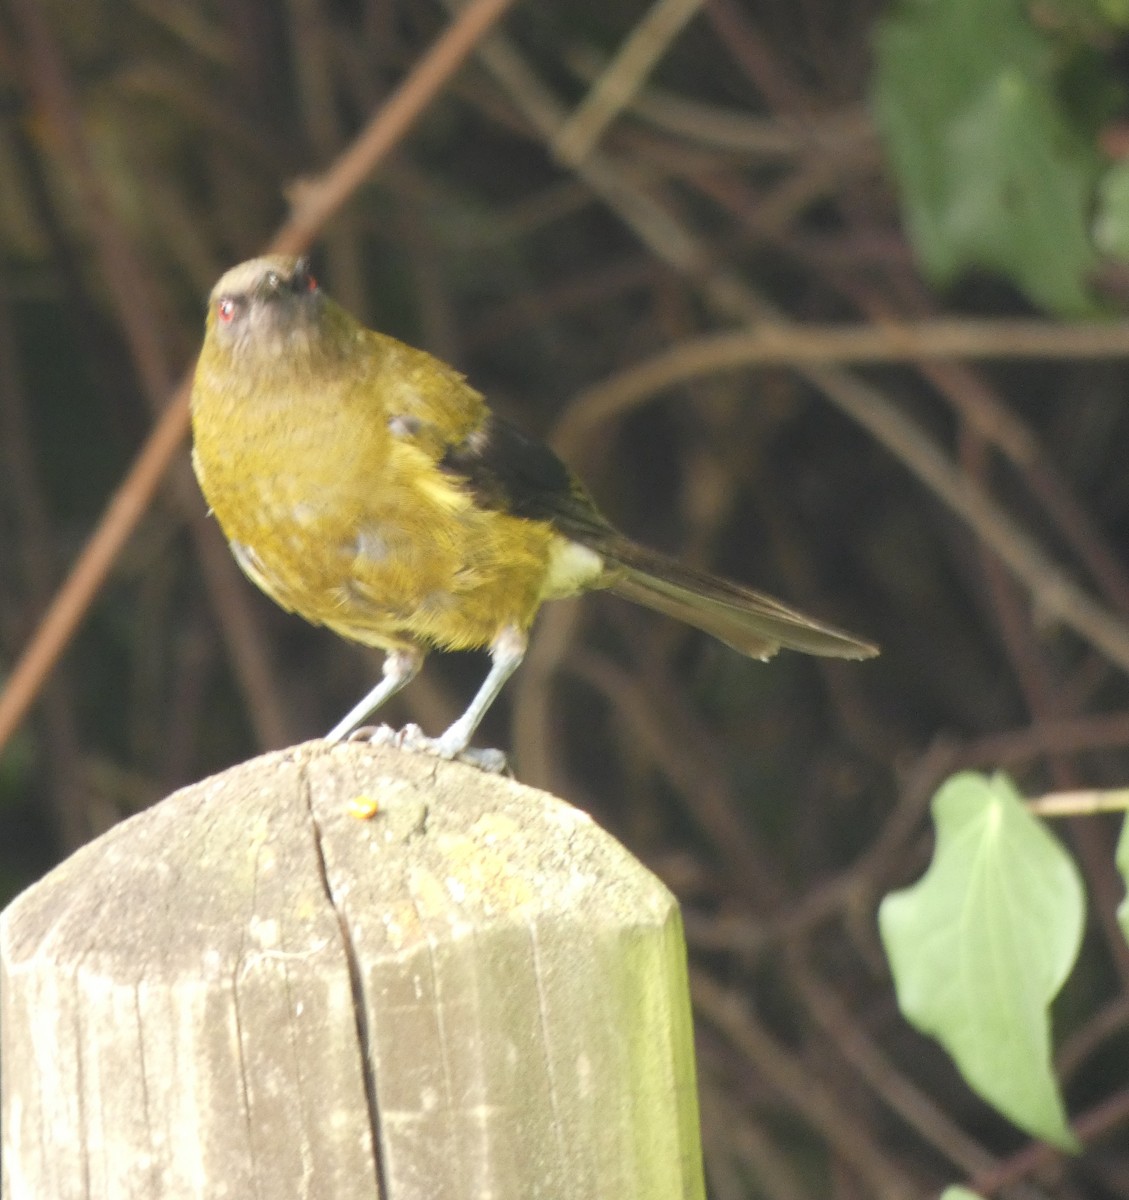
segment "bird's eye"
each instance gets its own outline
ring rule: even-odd
[[[231,297],[224,297],[219,300],[217,304],[217,314],[220,321],[225,324],[231,322],[235,315],[236,311],[236,303]]]
[[[299,294],[304,292],[311,293],[318,291],[318,285],[314,276],[310,273],[308,259],[300,258],[296,264],[291,281],[292,289]]]

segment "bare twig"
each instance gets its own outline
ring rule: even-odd
[[[798,85],[782,58],[753,25],[747,9],[732,0],[706,0],[705,13],[717,32],[719,41],[769,102],[770,107],[787,112],[801,111],[811,103],[807,90]]]
[[[956,766],[979,766],[1021,764],[1049,753],[1062,754],[1076,754],[1089,751],[1123,747],[1129,744],[1129,714],[1121,712],[1035,722],[1028,728],[988,735],[967,744],[961,749]]]
[[[1041,816],[1052,817],[1082,816],[1103,813],[1129,811],[1129,789],[1122,788],[1109,790],[1083,789],[1050,793],[1027,801],[1027,809]]]
[[[995,1167],[995,1161],[979,1144],[950,1120],[934,1100],[902,1073],[874,1042],[832,988],[808,960],[804,948],[797,945],[789,955],[790,974],[804,1002],[837,1051],[850,1061],[860,1077],[868,1082],[879,1097],[925,1140],[946,1156],[954,1165],[967,1174],[987,1171]]]
[[[1122,994],[1108,1003],[1084,1024],[1065,1038],[1055,1057],[1056,1070],[1061,1078],[1068,1080],[1089,1057],[1106,1041],[1121,1034],[1129,1025],[1129,994]]]
[[[663,711],[669,709],[668,689],[644,688],[637,679],[605,659],[589,653],[573,654],[571,669],[613,699],[616,712],[629,723],[635,737],[646,744],[655,762],[679,786],[696,801],[689,815],[707,836],[719,861],[728,868],[733,888],[743,894],[754,909],[784,902],[783,884],[775,865],[761,852],[743,820],[727,779],[712,756],[702,751],[703,734],[690,728],[693,718],[682,712],[677,722]],[[679,745],[671,740],[669,731],[676,728],[684,731]]]
[[[562,161],[575,165],[584,159],[596,144],[605,129],[642,86],[664,53],[701,6],[702,0],[657,0],[637,24],[628,39],[566,123],[558,130],[551,149]]]
[[[962,362],[949,360],[918,360],[918,371],[946,397],[970,429],[1001,452],[1021,476],[1091,575],[1107,600],[1122,613],[1129,613],[1129,572],[1117,551],[1100,532],[1093,517],[1084,508],[1064,478],[1053,458],[1021,416],[1011,409],[983,375]],[[907,268],[897,273],[894,296],[889,300],[866,293],[861,298],[863,309],[870,316],[888,322],[894,314],[923,316],[932,312],[936,302]],[[856,296],[862,290],[856,286],[851,289]]]
[[[753,367],[862,363],[918,362],[931,359],[1020,359],[1129,358],[1129,322],[1063,324],[1045,321],[939,319],[912,323],[887,322],[855,327],[805,327],[767,322],[754,329],[705,335],[679,344],[589,390],[576,399],[557,429],[558,444],[569,448],[582,438],[585,430],[623,413],[645,396],[709,374]]]
[[[798,119],[759,116],[748,112],[699,102],[653,86],[648,86],[627,102],[626,111],[662,132],[682,138],[695,145],[741,154],[751,154],[759,157],[791,159],[819,149],[840,150],[844,145],[875,146],[876,135],[870,115],[860,106]],[[593,81],[606,67],[605,60],[583,48],[568,52],[567,62],[584,80]]]
[[[1063,1152],[1045,1143],[1031,1142],[1021,1150],[992,1169],[974,1176],[969,1181],[969,1188],[984,1196],[997,1195],[1010,1186],[1033,1175],[1041,1168],[1063,1157]],[[1072,1130],[1083,1143],[1095,1141],[1114,1130],[1123,1129],[1129,1122],[1129,1088],[1113,1094],[1106,1100],[1088,1110],[1071,1122]]]
[[[320,231],[366,181],[374,169],[402,139],[449,80],[515,0],[474,0],[466,4],[405,80],[329,170],[315,181],[304,182],[292,195],[293,209],[290,217],[272,240],[270,250],[277,253],[296,253],[306,249]]]
[[[704,1019],[719,1030],[737,1052],[747,1058],[750,1068],[763,1075],[830,1144],[836,1154],[857,1173],[866,1186],[866,1195],[892,1200],[919,1194],[914,1182],[891,1164],[876,1144],[870,1132],[848,1108],[839,1103],[799,1060],[786,1052],[749,1009],[743,995],[725,989],[702,971],[692,974],[691,989],[694,1005]]]

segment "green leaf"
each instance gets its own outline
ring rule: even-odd
[[[1033,301],[1063,314],[1093,311],[1096,305],[1086,282],[1098,259],[1090,237],[1089,220],[1100,163],[1092,138],[1074,127],[1060,105],[1054,42],[1031,24],[1019,0],[952,0],[927,4],[908,2],[879,25],[873,107],[901,190],[908,230],[925,271],[940,283],[948,283],[969,267],[987,268],[1009,275]]]
[[[899,1006],[906,1019],[944,1045],[968,1084],[1020,1127],[1064,1149],[1077,1150],[1051,1066],[1049,1005],[1070,972],[1079,950],[1084,922],[1084,894],[1075,863],[1040,821],[1029,814],[1008,777],[961,773],[947,781],[934,798],[932,808],[937,838],[933,861],[918,884],[885,898],[879,912],[880,931],[895,981]]]
[[[974,1192],[966,1187],[954,1185],[946,1188],[939,1200],[984,1200],[979,1194]]]
[[[1129,814],[1123,824],[1116,852],[1116,864],[1129,891]],[[1117,916],[1124,936],[1129,942],[1129,893],[1119,905]]]

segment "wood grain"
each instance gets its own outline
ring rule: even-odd
[[[588,817],[551,796],[457,765],[387,749],[315,742],[249,762],[173,795],[84,848],[13,902],[0,918],[0,1066],[5,1200],[83,1197],[381,1197],[385,1200],[701,1197],[703,1193],[684,947],[677,905],[664,887]],[[349,810],[362,796],[379,811],[360,821]]]

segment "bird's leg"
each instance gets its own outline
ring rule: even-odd
[[[460,759],[487,771],[498,772],[504,770],[506,762],[504,753],[496,750],[468,749],[469,743],[481,721],[509,678],[520,664],[526,651],[527,641],[525,633],[514,626],[506,626],[498,634],[491,647],[492,665],[483,683],[463,714],[438,738],[427,738],[414,726],[402,731],[402,744],[408,749],[425,751],[444,759]]]
[[[416,647],[404,647],[389,651],[386,655],[382,669],[382,680],[353,707],[326,736],[326,741],[337,742],[347,737],[376,709],[413,679],[420,669],[424,656],[422,651]]]

